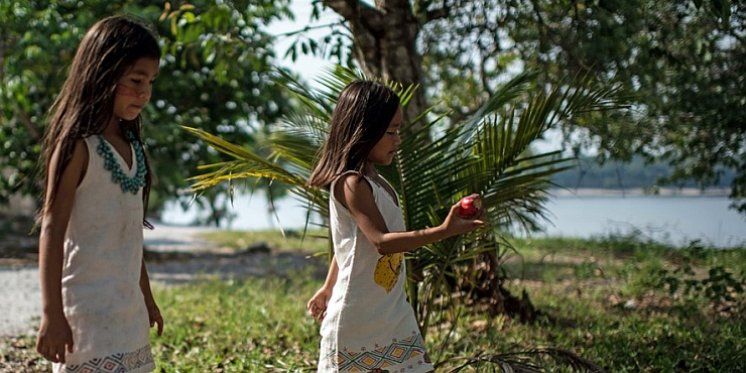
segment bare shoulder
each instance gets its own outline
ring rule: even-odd
[[[74,161],[83,165],[86,165],[89,157],[88,150],[84,139],[79,139],[75,141],[71,159],[71,163]]]
[[[359,202],[367,197],[372,199],[372,188],[367,179],[362,174],[356,173],[349,173],[340,176],[335,185],[334,192],[335,198],[348,208],[351,204],[354,205],[359,204]]]
[[[79,175],[81,180],[84,175],[87,168],[88,160],[89,156],[87,147],[84,139],[79,139],[75,141],[72,152],[71,157],[67,166],[77,171],[78,172],[74,172]]]
[[[72,179],[77,181],[76,185],[81,181],[87,170],[87,167],[89,156],[87,147],[83,139],[79,139],[74,142],[72,151],[69,158],[66,160],[61,159],[62,155],[62,150],[60,146],[55,149],[51,157],[49,171],[51,176],[52,175],[56,174],[58,168],[62,167],[62,175],[63,179]]]

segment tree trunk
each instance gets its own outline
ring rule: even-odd
[[[486,264],[481,273],[481,281],[477,281],[477,288],[475,293],[476,301],[487,302],[491,315],[506,314],[512,317],[517,317],[520,321],[525,323],[534,321],[538,315],[538,312],[533,305],[524,289],[520,298],[510,293],[503,285],[504,278],[501,274],[499,261],[493,252],[489,252],[482,255],[482,263]]]
[[[324,4],[342,16],[348,23],[353,35],[353,51],[355,58],[366,74],[391,80],[404,84],[415,84],[419,86],[404,112],[405,121],[411,122],[428,107],[424,93],[423,75],[421,69],[422,57],[416,49],[416,41],[421,28],[408,0],[377,0],[375,8],[358,0],[324,0]]]

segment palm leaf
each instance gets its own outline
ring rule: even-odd
[[[418,229],[439,224],[457,198],[475,192],[482,194],[492,229],[435,243],[417,251],[408,258],[410,299],[423,325],[427,325],[436,299],[451,299],[447,276],[456,276],[460,265],[474,261],[481,253],[510,249],[506,233],[516,226],[530,231],[538,228],[540,219],[547,219],[545,207],[552,175],[570,167],[560,151],[532,154],[530,147],[547,129],[569,123],[585,113],[620,108],[615,87],[597,87],[590,76],[578,76],[551,87],[532,87],[536,72],[525,72],[504,83],[472,116],[444,131],[435,131],[442,126],[445,115],[434,117],[429,109],[414,119],[418,126],[410,126],[397,154],[395,166],[380,170],[398,190],[407,228]],[[191,178],[195,191],[243,178],[254,178],[287,184],[292,195],[305,202],[310,210],[328,220],[328,192],[307,186],[306,181],[328,133],[328,126],[336,99],[347,84],[355,79],[368,79],[361,72],[337,66],[321,76],[319,82],[321,89],[314,91],[307,88],[296,78],[283,70],[278,71],[279,81],[300,104],[298,109],[271,127],[267,136],[258,140],[260,153],[228,142],[195,128],[184,128],[232,160],[199,167],[201,174]],[[408,103],[417,87],[379,80],[399,94],[402,106]],[[420,288],[425,299],[417,297]]]

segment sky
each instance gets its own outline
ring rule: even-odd
[[[312,27],[336,22],[341,20],[341,17],[334,12],[328,9],[322,12],[319,21],[309,22],[312,10],[309,0],[293,0],[291,3],[291,9],[295,16],[294,20],[287,19],[270,23],[267,28],[270,34],[275,35],[277,38],[274,48],[277,61],[280,65],[288,68],[299,74],[303,79],[313,87],[318,87],[314,80],[326,70],[330,68],[334,65],[333,61],[317,57],[300,54],[294,63],[289,56],[287,59],[283,57],[291,44],[295,40],[296,36],[282,36],[284,34],[302,29],[307,26]],[[324,28],[310,30],[304,33],[312,38],[317,39],[324,36],[330,29]]]

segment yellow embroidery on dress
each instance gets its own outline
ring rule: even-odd
[[[398,253],[392,254],[385,255],[379,258],[374,272],[374,282],[385,289],[388,293],[392,290],[397,281],[403,257],[403,253]]]

